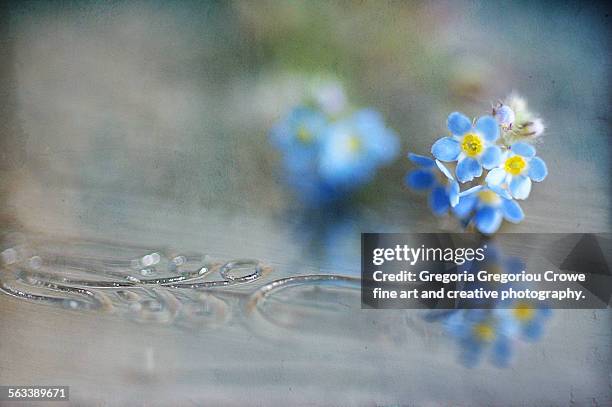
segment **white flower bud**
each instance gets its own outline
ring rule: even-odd
[[[514,123],[515,119],[515,114],[513,110],[509,106],[505,105],[501,105],[501,106],[494,108],[493,114],[496,119],[501,126],[508,128]]]
[[[506,103],[505,104],[511,107],[515,112],[520,113],[526,113],[527,111],[527,104],[526,100],[522,97],[515,93],[513,93],[506,99]]]
[[[347,107],[347,102],[343,87],[338,82],[326,82],[314,88],[314,98],[323,111],[332,116],[339,114]]]
[[[541,119],[537,118],[523,124],[522,131],[524,135],[530,137],[535,138],[541,136],[545,130],[545,126]]]

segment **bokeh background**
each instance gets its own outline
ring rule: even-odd
[[[547,161],[550,174],[523,205],[527,219],[503,230],[510,232],[610,232],[610,10],[598,3],[519,1],[515,2],[243,1],[214,2],[96,1],[48,2],[0,2],[0,228],[51,238],[66,237],[109,240],[153,247],[169,245],[229,258],[252,257],[275,264],[281,276],[311,270],[358,275],[360,231],[432,232],[457,227],[428,213],[426,198],[405,189],[402,177],[411,166],[405,158],[407,150],[424,154],[444,131],[447,114],[458,109],[473,117],[488,112],[494,102],[517,90],[546,121],[547,131],[538,154]],[[164,372],[154,381],[111,373],[121,369],[138,371],[139,340],[161,349],[171,347],[172,353],[160,353],[170,362],[171,377],[192,400],[203,400],[201,391],[218,401],[247,400],[248,389],[268,402],[307,401],[342,404],[393,403],[408,400],[433,405],[439,402],[533,405],[586,404],[610,394],[610,311],[566,311],[554,321],[549,338],[525,351],[513,370],[482,370],[465,373],[441,341],[419,324],[417,315],[392,313],[402,323],[390,324],[394,340],[371,354],[358,332],[375,328],[375,314],[366,328],[357,310],[348,311],[352,344],[338,332],[303,344],[297,337],[281,351],[258,341],[261,359],[248,357],[248,334],[239,330],[215,334],[214,339],[110,321],[93,323],[89,317],[52,313],[45,322],[36,321],[45,310],[0,298],[0,380],[53,377],[78,383],[79,372],[96,368],[116,393],[92,390],[92,397],[101,402],[139,399],[120,385],[135,380],[150,404],[170,399],[163,390]],[[324,215],[303,211],[282,181],[279,153],[269,145],[268,130],[301,99],[313,78],[330,76],[342,82],[353,105],[378,109],[401,139],[401,158],[379,172],[375,181],[354,196],[351,210]],[[213,347],[213,339],[242,351],[243,366],[237,357],[212,358],[201,353]],[[41,346],[59,354],[41,367],[16,360]],[[85,354],[63,353],[57,349],[87,343]],[[115,351],[110,334],[125,352],[104,361],[101,355]],[[329,370],[311,379],[304,366],[324,367]],[[260,378],[240,374],[231,386],[225,381],[245,369]],[[51,336],[51,320],[66,330]],[[205,370],[204,386],[193,378]],[[99,378],[91,372],[81,387]],[[376,367],[376,372],[363,373],[367,365]],[[353,381],[344,375],[357,370]],[[55,366],[70,359],[62,370]]]

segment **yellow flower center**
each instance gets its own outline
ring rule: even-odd
[[[524,170],[526,166],[526,162],[524,158],[520,156],[516,155],[506,159],[504,166],[505,170],[512,175],[518,175]]]
[[[483,143],[481,139],[477,134],[473,133],[469,133],[464,136],[461,145],[462,150],[470,157],[474,157],[478,155],[482,152],[483,148]]]
[[[300,127],[297,132],[296,136],[298,140],[304,144],[306,144],[310,143],[313,139],[313,137],[311,133],[304,127]]]
[[[528,304],[526,303],[518,303],[513,312],[514,315],[519,321],[524,322],[530,321],[533,317],[535,313],[534,309]]]
[[[490,190],[486,190],[479,192],[479,197],[480,201],[486,204],[493,205],[500,203],[501,198],[494,192]]]
[[[490,324],[484,323],[479,324],[475,325],[473,330],[476,337],[478,339],[485,342],[492,342],[495,337],[495,333],[494,329]]]
[[[347,147],[349,151],[349,152],[354,153],[358,152],[361,148],[362,147],[362,143],[359,137],[355,136],[350,136],[347,141]]]

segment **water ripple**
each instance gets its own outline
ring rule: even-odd
[[[21,241],[0,250],[0,293],[35,303],[59,307],[73,311],[97,311],[118,315],[137,322],[176,323],[184,326],[209,327],[221,325],[230,319],[233,305],[239,302],[240,294],[217,290],[255,283],[272,269],[253,259],[239,259],[224,262],[213,260],[208,256],[196,253],[182,253],[171,250],[152,250],[140,247],[114,246],[107,243],[87,242],[47,242],[25,243]]]

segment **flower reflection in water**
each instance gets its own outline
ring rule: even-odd
[[[499,301],[490,304],[490,309],[458,309],[442,311],[431,311],[425,315],[425,319],[430,322],[440,322],[443,326],[446,333],[457,341],[460,349],[460,360],[468,367],[476,366],[487,355],[493,364],[499,367],[507,367],[511,362],[517,343],[521,341],[537,341],[543,334],[544,326],[552,311],[546,307],[529,300],[518,300],[503,304]],[[519,273],[526,268],[524,262],[518,257],[505,255],[499,245],[488,243],[488,249],[489,255],[482,261],[474,261],[465,268],[472,273],[476,273],[481,270],[486,270],[490,273]],[[476,289],[484,283],[470,283],[465,289]],[[504,285],[505,290],[510,285]],[[471,306],[478,306],[476,302]]]

